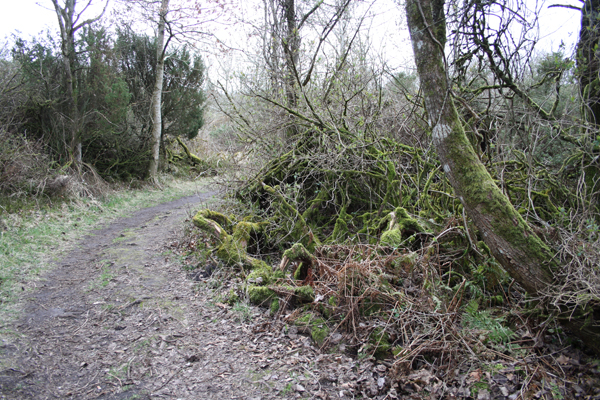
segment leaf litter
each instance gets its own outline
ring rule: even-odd
[[[80,247],[61,260],[23,304],[23,318],[3,324],[1,349],[0,392],[1,399],[41,399],[58,398],[103,399],[198,398],[267,399],[298,398],[455,399],[600,398],[598,362],[560,341],[561,337],[522,315],[510,316],[515,336],[499,344],[490,343],[490,331],[484,326],[466,328],[462,321],[465,305],[457,291],[445,303],[434,297],[435,257],[425,252],[411,254],[399,251],[382,253],[370,246],[324,246],[318,251],[317,264],[305,284],[313,285],[314,297],[311,302],[294,301],[294,287],[299,285],[291,276],[276,285],[282,303],[277,311],[251,305],[244,299],[244,272],[222,267],[217,263],[200,263],[195,251],[202,235],[182,229],[181,220],[210,196],[204,194],[139,211],[130,217],[120,219],[82,240]],[[316,344],[297,310],[328,316],[322,325],[332,325],[323,342]]]

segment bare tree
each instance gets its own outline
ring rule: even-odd
[[[81,120],[74,91],[74,70],[76,67],[75,34],[78,30],[99,20],[104,15],[110,0],[106,0],[103,10],[99,15],[93,18],[82,20],[83,15],[92,4],[92,0],[85,2],[81,11],[76,12],[77,0],[65,0],[61,3],[57,0],[51,0],[54,6],[60,28],[61,38],[61,48],[63,59],[65,79],[66,96],[68,125],[70,129],[72,158],[78,169],[82,160],[82,144]]]
[[[162,0],[161,6],[159,12],[159,17],[157,33],[156,74],[151,106],[152,134],[151,141],[152,153],[149,165],[149,178],[155,183],[157,183],[157,174],[160,152],[160,148],[162,129],[162,114],[161,110],[164,73],[165,54],[167,46],[165,43],[165,33],[166,17],[168,12],[169,0]]]

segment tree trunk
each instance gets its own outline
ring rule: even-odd
[[[577,73],[579,82],[579,86],[584,108],[583,113],[586,121],[594,125],[600,124],[600,83],[599,79],[600,67],[600,58],[598,52],[598,46],[600,43],[600,0],[585,0],[582,11],[580,35],[577,47]]]
[[[296,76],[298,67],[300,43],[300,38],[296,18],[295,0],[284,0],[282,5],[283,7],[285,22],[285,34],[283,46],[285,57],[287,73],[286,74],[286,84],[287,106],[292,109],[296,108],[297,104],[297,89],[296,91],[297,81]]]
[[[152,130],[151,144],[152,152],[149,167],[149,179],[153,182],[158,184],[157,175],[160,153],[160,147],[162,128],[162,114],[161,110],[162,102],[162,95],[164,75],[164,61],[165,55],[164,42],[166,18],[169,4],[169,0],[162,0],[161,7],[159,13],[159,20],[157,36],[157,51],[156,78],[152,98],[151,112]]]
[[[485,242],[510,275],[530,293],[535,295],[552,280],[552,256],[547,246],[537,237],[497,186],[477,156],[465,134],[457,113],[448,83],[444,62],[444,48],[446,40],[445,20],[442,0],[407,0],[407,17],[416,61],[434,144],[443,168],[465,209],[482,233]]]
[[[61,50],[63,59],[65,79],[66,101],[66,108],[67,125],[71,138],[71,156],[75,165],[79,170],[82,160],[82,152],[81,119],[74,87],[74,71],[76,66],[75,39],[75,35],[76,31],[85,26],[93,23],[100,19],[104,13],[108,4],[108,0],[101,14],[97,17],[79,22],[82,13],[75,14],[76,0],[65,0],[63,8],[59,5],[58,0],[52,0],[58,20],[61,34]]]
[[[75,62],[75,56],[74,25],[73,20],[75,9],[76,0],[66,0],[64,7],[60,7],[57,0],[53,1],[59,24],[61,36],[61,52],[63,57],[66,98],[66,123],[70,136],[71,143],[70,144],[71,158],[78,169],[81,164],[81,138],[78,129],[79,123],[77,113],[77,104],[74,93],[74,83],[73,70]]]
[[[470,218],[474,221],[495,258],[499,261],[506,271],[529,293],[535,296],[552,283],[553,271],[557,268],[549,248],[537,237],[497,186],[479,159],[466,136],[456,110],[446,74],[444,51],[446,40],[446,31],[443,0],[407,0],[406,9],[412,44],[434,145],[443,168],[454,190]],[[586,321],[579,319],[569,319],[562,322],[596,352],[600,354],[600,329],[589,314]]]

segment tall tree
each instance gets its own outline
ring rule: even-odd
[[[468,215],[475,223],[492,253],[510,275],[530,294],[537,295],[553,281],[553,272],[557,267],[547,246],[540,240],[498,187],[477,156],[466,135],[455,106],[453,95],[448,83],[444,50],[446,42],[446,24],[444,10],[444,0],[407,0],[406,7],[407,19],[413,49],[433,142],[444,171]],[[568,323],[576,335],[586,340],[597,339],[599,333],[591,315],[592,321],[573,320]],[[600,347],[596,340],[590,346],[600,352]]]
[[[151,142],[152,150],[148,173],[151,180],[157,184],[157,173],[160,154],[160,148],[162,129],[162,113],[161,111],[164,74],[165,54],[168,41],[165,45],[165,27],[169,4],[169,0],[162,0],[161,6],[159,12],[159,17],[157,33],[156,52],[156,68],[155,81],[152,98],[151,120],[153,124]]]
[[[584,102],[584,115],[589,123],[595,125],[600,124],[600,59],[598,47],[600,43],[600,0],[585,0],[581,12],[581,26],[577,50],[577,71],[581,95]]]
[[[61,49],[63,58],[65,82],[67,118],[70,129],[72,158],[78,168],[82,160],[82,136],[80,119],[74,88],[74,71],[76,67],[75,36],[76,32],[85,26],[90,25],[99,20],[103,15],[110,1],[106,0],[103,10],[98,16],[90,19],[82,20],[83,13],[90,7],[92,0],[88,0],[81,11],[76,12],[77,0],[65,0],[61,3],[57,0],[51,0],[54,6],[60,28],[61,38]]]

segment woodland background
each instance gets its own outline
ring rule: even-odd
[[[544,335],[568,335],[574,346],[598,355],[600,296],[599,248],[600,60],[598,52],[600,3],[585,0],[578,7],[543,3],[535,6],[519,1],[409,1],[396,7],[406,10],[416,63],[398,71],[375,52],[366,26],[377,1],[265,0],[256,4],[258,18],[241,19],[230,2],[140,1],[115,4],[122,18],[84,14],[87,2],[51,0],[61,29],[29,39],[14,37],[0,53],[0,204],[3,216],[84,197],[99,198],[111,190],[163,184],[176,176],[213,176],[228,193],[228,200],[218,210],[201,210],[194,219],[194,253],[202,265],[212,263],[244,275],[244,286],[225,296],[227,301],[247,300],[265,306],[307,330],[319,345],[327,348],[332,331],[351,332],[350,352],[395,358],[396,372],[426,364],[449,368],[455,354],[492,352],[515,358],[541,349]],[[202,49],[232,51],[207,28],[212,23],[252,25],[243,72],[219,71],[220,78],[207,82]],[[551,6],[581,13],[581,29],[574,53],[536,49],[539,10]],[[465,331],[478,333],[465,339]]]

